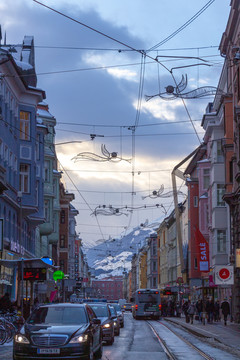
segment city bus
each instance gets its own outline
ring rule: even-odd
[[[138,289],[135,293],[133,300],[134,305],[132,309],[132,314],[135,319],[145,318],[160,319],[161,315],[161,304],[160,291],[156,289]]]

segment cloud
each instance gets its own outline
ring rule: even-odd
[[[154,98],[150,100],[150,101],[142,103],[142,110],[143,112],[151,114],[154,118],[164,120],[172,121],[176,120],[177,116],[177,111],[181,106],[182,108],[182,103],[180,99],[177,99],[171,102],[156,98]],[[134,102],[134,107],[137,108],[137,102]]]

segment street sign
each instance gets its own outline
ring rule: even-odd
[[[53,273],[53,277],[54,281],[61,280],[65,278],[65,274],[60,270],[58,270]]]
[[[234,283],[234,273],[233,266],[227,266],[221,265],[223,266],[216,266],[214,270],[215,270],[215,284],[218,285],[233,285]]]
[[[183,278],[182,277],[178,277],[176,281],[178,285],[179,283],[179,285],[183,284]]]

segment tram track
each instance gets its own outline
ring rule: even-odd
[[[160,324],[166,328],[180,340],[183,342],[192,349],[196,351],[203,358],[207,360],[214,360],[216,359],[212,357],[203,351],[179,334],[173,330],[165,324],[162,322],[157,320],[154,322]],[[147,320],[147,322],[149,326],[157,338],[164,350],[164,351],[170,360],[176,360],[179,358],[178,357],[174,352],[167,344],[165,340],[161,337],[155,327]]]

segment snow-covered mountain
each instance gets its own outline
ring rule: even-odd
[[[90,267],[95,270],[95,276],[99,279],[112,275],[113,276],[122,275],[124,271],[129,271],[131,268],[131,261],[133,254],[137,252],[145,243],[147,238],[152,234],[155,233],[159,225],[159,221],[151,224],[145,224],[145,226],[135,228],[129,233],[123,237],[119,238],[111,239],[101,242],[95,246],[87,250],[86,251],[87,260]]]

